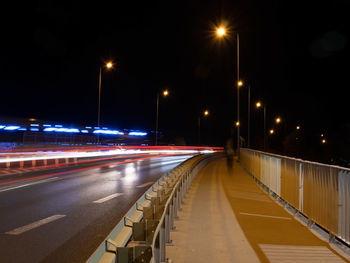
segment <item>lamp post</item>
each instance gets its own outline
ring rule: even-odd
[[[201,115],[199,115],[198,120],[198,146],[200,146],[200,131],[201,119]],[[209,111],[207,110],[206,109],[203,113],[204,118],[205,117],[209,115]]]
[[[266,151],[266,134],[267,136],[266,132],[267,134],[266,129],[266,105],[262,105],[262,103],[261,102],[257,102],[256,105],[257,108],[259,108],[263,107],[264,119],[264,138],[263,136],[264,143],[263,141],[264,147],[264,151]]]
[[[100,116],[101,100],[101,90],[102,74],[102,70],[103,70],[102,66],[100,66],[99,73],[99,88],[98,105],[98,117],[97,126],[100,127]],[[113,67],[113,63],[111,62],[109,62],[105,64],[105,68],[110,69],[114,68]]]
[[[242,83],[244,82],[240,81],[239,72],[240,72],[239,65],[240,67],[239,60],[239,32],[236,31],[236,43],[237,49],[236,47],[237,53],[237,122],[240,122],[240,106],[239,91],[239,87],[240,87],[244,84]],[[240,126],[237,126],[237,154],[239,160],[240,154]],[[223,37],[226,35],[226,31],[228,31],[223,27],[222,26],[216,29],[216,33],[218,37]]]
[[[155,140],[155,144],[157,147],[158,143],[158,126],[159,110],[159,100],[160,94],[161,93],[157,92],[156,107],[156,125]],[[168,90],[164,90],[162,93],[163,96],[165,97],[169,95],[169,91]]]
[[[251,109],[250,104],[251,97],[250,88],[251,88],[249,83],[248,88],[248,148],[250,148],[250,109],[251,111],[250,107]]]

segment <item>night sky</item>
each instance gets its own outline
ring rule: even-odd
[[[240,70],[242,79],[251,85],[252,105],[258,98],[267,104],[268,128],[272,127],[272,119],[279,114],[284,122],[286,135],[299,123],[307,136],[317,136],[324,132],[329,138],[348,139],[349,112],[348,108],[349,34],[346,24],[350,8],[350,2],[345,0],[321,1],[237,1],[231,0],[199,1],[95,1],[91,4],[86,1],[27,1],[25,5],[17,1],[11,6],[3,6],[1,18],[1,41],[0,84],[1,93],[0,116],[27,118],[32,117],[67,124],[95,125],[97,121],[98,79],[99,66],[110,59],[118,64],[112,72],[104,71],[102,79],[102,98],[101,121],[106,127],[123,128],[155,129],[156,91],[168,88],[171,96],[160,101],[159,127],[170,141],[183,137],[188,144],[196,144],[196,125],[199,114],[207,107],[211,116],[201,121],[203,142],[209,145],[224,145],[236,119],[236,91],[234,85],[236,77],[235,42],[234,31],[240,31]],[[246,138],[247,116],[247,87],[241,89],[241,112],[242,136]],[[262,135],[262,113],[255,110],[252,106],[252,137],[257,138]],[[232,38],[219,41],[213,37],[214,26],[226,23],[231,29]]]

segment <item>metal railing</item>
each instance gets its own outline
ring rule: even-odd
[[[152,262],[154,263],[165,262],[166,256],[166,244],[171,243],[170,232],[174,227],[174,222],[186,192],[189,188],[192,181],[198,172],[207,162],[212,155],[200,155],[187,160],[167,174],[161,178],[154,184],[146,192],[132,207],[105,240],[87,261],[89,263],[107,263],[115,262],[119,263],[140,262]]]
[[[248,149],[241,149],[241,162],[244,168],[260,183],[270,192],[276,195],[289,205],[294,208],[296,213],[300,213],[304,216],[308,218],[308,225],[311,226],[315,223],[329,232],[331,242],[336,237],[350,246],[350,169],[318,163],[282,156],[262,152]]]

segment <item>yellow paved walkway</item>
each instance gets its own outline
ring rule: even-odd
[[[305,226],[295,219],[282,207],[265,193],[241,167],[239,163],[234,162],[233,169],[229,169],[225,158],[221,158],[210,163],[198,174],[186,196],[182,209],[179,213],[179,219],[175,221],[176,230],[170,233],[175,246],[167,246],[167,256],[173,263],[192,262],[301,262],[350,262],[335,251],[328,243],[321,240],[317,237]]]

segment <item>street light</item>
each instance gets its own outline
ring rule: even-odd
[[[277,117],[275,121],[276,121],[277,124],[281,123],[281,118],[279,117]]]
[[[159,144],[158,143],[158,124],[159,108],[159,100],[160,92],[157,92],[157,97],[156,118],[156,124],[155,141],[155,145]],[[169,91],[167,90],[166,90],[162,91],[163,98],[164,97],[165,97],[169,95]]]
[[[237,65],[237,109],[237,120],[239,123],[240,119],[240,114],[239,110],[240,106],[239,96],[239,86],[240,88],[243,84],[244,83],[240,80],[239,73],[239,32],[236,31],[237,41]],[[227,29],[223,26],[221,26],[216,29],[216,35],[221,38],[222,37],[223,37],[226,35]],[[237,130],[237,154],[239,160],[240,154],[240,128],[238,125]]]
[[[295,127],[297,128],[295,129],[300,130],[300,126],[299,125]]]
[[[102,76],[102,72],[103,68],[104,67],[100,66],[99,73],[99,88],[98,105],[98,119],[97,126],[100,127],[100,116],[101,100],[101,88]],[[108,69],[112,69],[113,67],[113,63],[110,61],[105,64],[105,67]]]
[[[256,103],[256,106],[259,110],[259,108],[263,107],[264,115],[264,151],[266,151],[266,105],[263,105],[260,101]]]
[[[198,120],[198,146],[200,146],[200,133],[201,119],[201,115],[199,115]],[[203,117],[207,117],[209,114],[209,110],[205,110],[203,113]]]
[[[272,129],[269,131],[271,135],[274,134],[274,130]]]
[[[221,27],[217,28],[217,35],[220,37],[224,36],[226,33],[226,31],[224,27]]]

